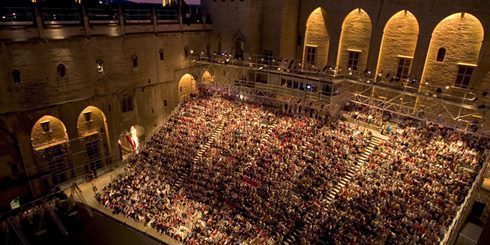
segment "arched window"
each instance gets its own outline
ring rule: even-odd
[[[443,62],[445,57],[446,51],[446,49],[444,48],[440,48],[438,51],[436,61],[441,62]]]
[[[163,60],[165,59],[165,55],[163,49],[159,49],[159,54],[160,60],[164,61]]]
[[[121,98],[120,102],[121,104],[121,112],[126,112],[133,111],[133,97],[130,95],[123,95]]]
[[[63,78],[66,76],[66,68],[64,64],[60,63],[61,64],[58,64],[57,68],[57,72],[60,77]]]
[[[138,57],[136,55],[132,55],[131,59],[132,61],[132,65],[134,68],[138,67]]]
[[[103,64],[103,60],[101,59],[97,59],[96,62],[97,70],[100,74],[101,73],[104,71]]]
[[[20,71],[15,69],[15,71],[14,69],[11,73],[12,79],[14,83],[20,83],[21,81],[21,76]]]

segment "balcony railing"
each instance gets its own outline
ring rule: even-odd
[[[163,8],[157,5],[141,8],[134,6],[119,7],[116,5],[104,6],[104,8],[92,7],[84,9],[83,5],[63,8],[58,8],[34,4],[30,7],[0,7],[0,26],[12,26],[19,25],[24,26],[36,24],[36,13],[42,20],[44,25],[61,25],[65,24],[72,25],[83,25],[84,11],[90,24],[118,24],[121,20],[121,13],[125,23],[134,24],[152,24],[154,19],[159,23],[177,23],[182,19],[183,23],[188,24],[203,23],[204,21],[209,22],[205,16],[201,6],[189,6],[189,8],[180,10],[177,8]],[[182,14],[182,18],[178,17]]]
[[[125,19],[126,23],[151,23],[152,21],[152,10],[150,9],[126,9],[125,12]]]
[[[80,9],[76,8],[68,8],[70,9],[62,8],[47,8],[42,10],[43,22],[48,25],[56,24],[81,24],[82,17]]]
[[[179,17],[178,11],[175,9],[158,9],[155,11],[156,17],[158,22],[178,22],[179,20],[178,15]]]
[[[105,23],[103,24],[111,23],[119,23],[119,10],[117,9],[87,9],[87,13],[89,21],[89,23],[93,23],[97,24],[98,23]]]
[[[30,8],[23,8],[17,7],[19,8],[0,8],[0,25],[33,25],[34,23],[33,10]]]

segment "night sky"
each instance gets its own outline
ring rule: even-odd
[[[162,3],[162,0],[130,0],[130,1],[142,3]],[[200,0],[186,0],[184,1],[188,3],[189,4],[199,4],[200,2]]]

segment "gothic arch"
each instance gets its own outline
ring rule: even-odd
[[[470,14],[461,12],[453,14],[440,21],[433,31],[425,63],[422,81],[429,81],[430,86],[454,86],[460,65],[473,67],[477,66],[479,54],[484,36],[484,29],[478,18]],[[438,54],[440,49],[445,49],[443,61],[438,61]]]
[[[394,77],[398,72],[399,63],[401,59],[406,59],[410,61],[409,67],[411,66],[417,43],[419,32],[419,25],[415,16],[410,12],[406,10],[402,10],[392,16],[385,25],[380,50],[376,73],[389,77]],[[410,71],[408,71],[409,76]]]
[[[66,128],[62,121],[55,117],[49,115],[45,115],[38,120],[34,125],[31,132],[31,139],[34,152],[34,156],[37,167],[37,171],[41,174],[41,185],[44,191],[48,191],[51,186],[65,181],[73,177],[74,172],[70,158],[70,149],[69,138],[66,131]]]
[[[181,101],[187,97],[193,92],[195,91],[195,80],[193,76],[187,73],[180,78],[178,85],[178,90],[179,100]]]
[[[304,45],[303,50],[303,68],[318,67],[322,67],[326,65],[328,60],[329,38],[326,21],[326,12],[323,8],[319,7],[312,12],[309,16],[307,20],[306,28]],[[314,49],[314,58],[311,54]]]
[[[234,57],[237,59],[243,59],[244,57],[245,48],[246,40],[245,36],[242,34],[240,30],[238,30],[238,31],[233,37],[233,49]]]
[[[87,106],[80,114],[77,121],[77,128],[81,143],[85,147],[88,164],[85,166],[85,170],[94,170],[102,167],[110,162],[110,144],[106,116],[99,108],[92,106]]]
[[[357,71],[364,71],[367,65],[367,62],[370,44],[372,29],[372,22],[370,17],[366,11],[360,8],[358,8],[350,12],[345,18],[342,25],[342,29],[339,46],[339,50],[337,60],[337,65],[344,69],[350,68]],[[357,56],[357,60],[353,59]]]
[[[202,82],[205,84],[210,84],[214,83],[214,76],[207,70],[205,70],[202,76]]]

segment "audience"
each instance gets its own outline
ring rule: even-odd
[[[484,140],[472,138],[465,134],[432,124],[401,126],[391,134],[388,141],[376,147],[367,161],[343,189],[332,205],[326,209],[319,208],[335,186],[348,172],[370,141],[371,132],[354,124],[341,121],[325,122],[306,116],[281,114],[266,107],[211,94],[202,94],[187,100],[165,125],[144,144],[140,153],[127,164],[122,175],[105,187],[98,200],[106,207],[167,234],[179,241],[190,244],[215,243],[223,244],[242,243],[272,244],[281,242],[295,230],[299,231],[304,242],[364,243],[404,241],[418,243],[436,243],[444,234],[482,164],[481,151],[487,147]],[[381,126],[386,118],[377,111],[356,107],[350,113],[351,117]],[[313,218],[306,219],[308,213],[314,213]]]

